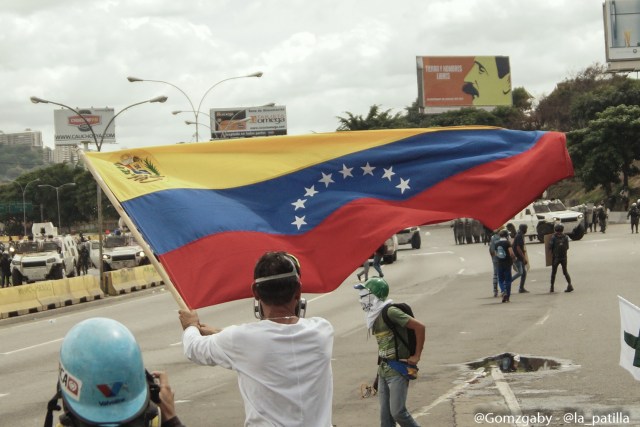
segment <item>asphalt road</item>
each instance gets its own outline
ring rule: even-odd
[[[423,227],[423,245],[420,250],[402,249],[396,263],[382,267],[391,286],[391,299],[410,302],[417,317],[427,325],[427,341],[420,367],[420,376],[410,387],[408,406],[422,426],[477,426],[476,417],[484,417],[485,425],[591,425],[593,421],[618,421],[608,425],[640,425],[640,388],[632,376],[619,366],[620,328],[617,294],[640,306],[640,291],[637,284],[640,235],[630,233],[627,225],[612,225],[606,234],[592,233],[570,245],[569,268],[576,292],[548,294],[550,268],[544,266],[543,246],[537,242],[527,244],[532,265],[527,282],[528,294],[513,294],[511,303],[503,304],[492,294],[491,265],[486,245],[478,244],[456,246],[450,227]],[[42,426],[48,399],[54,394],[60,341],[72,326],[83,319],[98,316],[114,318],[129,327],[140,342],[147,369],[167,371],[176,394],[178,413],[188,426],[241,426],[245,416],[234,373],[220,368],[201,367],[186,361],[180,348],[181,332],[177,318],[177,305],[163,287],[150,290],[37,314],[0,320],[0,426]],[[332,293],[322,295],[305,295],[309,301],[308,316],[324,316],[335,326],[334,361],[334,424],[340,427],[379,425],[377,398],[361,398],[360,384],[371,383],[375,374],[376,347],[374,338],[368,337],[353,285],[355,274]],[[254,321],[250,299],[199,310],[202,321],[215,326]],[[531,372],[503,373],[480,361],[507,352],[520,355],[522,361],[538,362],[547,368]],[[564,290],[565,280],[559,272],[556,289]],[[523,414],[520,419],[505,416]]]

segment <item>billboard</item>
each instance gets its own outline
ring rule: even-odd
[[[55,146],[68,145],[76,145],[81,142],[88,141],[94,144],[94,140],[91,131],[91,127],[99,141],[104,133],[104,143],[115,143],[115,122],[110,121],[114,118],[114,108],[84,108],[77,110],[81,115],[67,109],[54,110],[54,120]],[[111,122],[108,131],[106,128],[107,124]]]
[[[607,62],[623,61],[636,61],[640,60],[640,0],[606,0],[603,6],[605,37],[605,46]],[[636,67],[631,65],[630,70]]]
[[[210,109],[212,139],[221,139],[240,138],[264,136],[283,135],[287,134],[286,106],[264,106],[262,107]]]
[[[505,105],[512,105],[511,80],[509,57],[505,56],[459,56],[455,57],[437,56],[418,56],[417,61],[417,66],[419,97],[420,106],[427,109],[471,106],[480,107],[489,107]]]

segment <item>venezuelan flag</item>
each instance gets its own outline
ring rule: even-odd
[[[153,250],[179,293],[190,308],[197,308],[251,296],[250,288],[255,262],[265,251],[284,250],[297,256],[302,266],[303,293],[331,292],[385,240],[404,227],[440,222],[462,217],[474,217],[492,229],[500,226],[553,183],[574,175],[563,133],[534,131],[528,132],[486,127],[457,127],[450,128],[382,130],[243,139],[84,154],[91,169],[105,190],[112,193]]]

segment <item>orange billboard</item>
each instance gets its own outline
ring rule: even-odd
[[[511,80],[509,57],[503,56],[448,57],[440,56],[417,57],[417,68],[420,106],[426,108],[475,106],[484,107],[507,105],[512,105]]]

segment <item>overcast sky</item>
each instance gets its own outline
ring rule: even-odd
[[[195,128],[184,123],[194,115],[171,115],[172,110],[191,110],[186,97],[171,86],[153,82],[129,83],[126,76],[167,81],[181,88],[197,106],[207,89],[223,79],[263,71],[263,78],[234,79],[217,85],[204,99],[202,112],[212,108],[256,106],[272,102],[286,106],[289,135],[335,131],[338,125],[337,116],[344,116],[346,111],[365,116],[372,104],[398,113],[417,99],[416,56],[510,56],[512,87],[524,87],[537,98],[550,93],[556,84],[590,65],[605,62],[602,10],[602,0],[168,0],[0,0],[0,130],[7,133],[29,129],[42,131],[45,145],[54,147],[53,105],[33,104],[28,99],[33,95],[79,108],[112,106],[116,113],[128,105],[163,94],[170,98],[165,104],[144,104],[130,109],[116,119],[117,146],[105,150],[192,141]],[[200,127],[201,137],[208,129]]]

